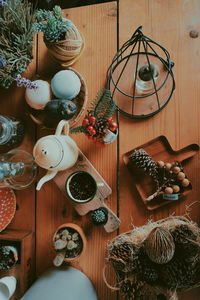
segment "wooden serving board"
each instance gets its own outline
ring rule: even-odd
[[[150,201],[146,201],[146,198],[152,194],[156,191],[152,180],[150,176],[145,175],[136,179],[133,169],[129,160],[130,155],[134,150],[142,148],[151,156],[154,161],[162,161],[171,163],[176,162],[180,162],[183,166],[186,164],[186,160],[194,156],[199,150],[199,145],[193,144],[187,146],[177,151],[173,150],[170,144],[165,136],[160,136],[124,154],[123,157],[124,162],[134,177],[135,181],[136,188],[141,198],[145,205],[148,210],[154,210],[160,207],[173,202],[173,200],[164,200],[161,195],[154,200]],[[191,183],[187,189],[184,192],[179,194],[179,199],[183,198],[183,196],[187,195],[192,189],[192,185]]]
[[[68,177],[73,173],[79,170],[83,170],[89,172],[95,179],[97,183],[97,192],[94,198],[90,202],[83,204],[75,204],[74,207],[78,214],[82,216],[87,214],[88,212],[96,209],[100,207],[106,207],[108,210],[108,220],[104,227],[107,232],[112,232],[119,228],[120,222],[119,218],[104,204],[104,200],[113,192],[109,186],[97,171],[91,163],[79,149],[79,156],[76,164],[72,168],[59,172],[53,180],[66,197],[67,197],[65,189],[65,184]]]

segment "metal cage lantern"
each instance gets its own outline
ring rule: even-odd
[[[132,118],[146,118],[154,115],[163,109],[169,101],[175,88],[175,82],[172,69],[174,64],[170,59],[170,55],[166,49],[143,34],[142,30],[142,26],[140,26],[128,41],[124,43],[120,50],[116,53],[108,70],[107,76],[108,80],[108,88],[110,89],[113,99],[116,103],[120,112]]]

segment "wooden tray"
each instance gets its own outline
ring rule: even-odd
[[[118,217],[104,204],[104,200],[110,195],[112,191],[108,184],[105,181],[97,171],[91,163],[79,149],[79,155],[77,163],[71,168],[58,173],[54,179],[53,179],[59,188],[66,197],[65,183],[70,174],[79,170],[84,170],[90,173],[95,179],[97,183],[98,189],[97,187],[97,192],[93,200],[87,203],[83,204],[78,204],[74,205],[75,210],[82,216],[87,214],[89,211],[94,210],[100,207],[106,207],[108,210],[108,220],[104,227],[107,232],[112,232],[118,228],[120,224],[120,221]]]
[[[180,162],[184,165],[187,159],[192,157],[199,151],[199,147],[197,144],[193,144],[189,145],[184,148],[177,151],[174,151],[165,136],[160,136],[124,154],[123,157],[124,162],[127,166],[130,172],[134,175],[133,170],[129,161],[129,156],[134,150],[142,148],[153,158],[153,160],[157,161],[161,160],[162,161],[171,163],[176,161]],[[146,198],[155,192],[154,187],[152,183],[152,179],[148,176],[144,176],[135,181],[136,188],[141,198],[145,205],[148,210],[154,210],[160,207],[173,202],[172,200],[163,200],[162,197],[158,197],[154,200],[147,202]],[[179,199],[188,194],[192,188],[191,183],[189,186],[183,193],[179,194]]]
[[[85,110],[87,103],[88,95],[86,82],[85,81],[79,72],[72,68],[61,68],[61,67],[57,70],[53,70],[55,71],[51,74],[41,74],[38,79],[47,80],[50,84],[52,78],[58,71],[68,69],[68,70],[72,70],[79,78],[81,82],[81,88],[79,93],[74,99],[70,100],[75,103],[77,108],[77,110],[74,116],[69,120],[68,119],[70,127],[73,127],[79,120],[83,114]],[[51,128],[55,129],[56,128],[59,121],[47,116],[47,114],[42,110],[38,110],[34,109],[27,105],[27,107],[28,113],[33,121],[37,124],[42,126],[46,128]],[[56,99],[55,95],[52,99]]]
[[[34,266],[35,264],[33,258],[34,254],[33,243],[33,235],[30,231],[12,230],[4,230],[0,235],[0,245],[8,245],[15,246],[18,251],[19,259],[17,263],[14,267],[9,270],[0,270],[0,277],[9,276],[14,276],[17,280],[17,285],[16,290],[13,296],[10,300],[19,300],[21,297],[32,283],[34,279],[33,277],[34,271]]]

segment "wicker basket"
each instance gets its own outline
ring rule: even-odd
[[[70,70],[71,70],[77,74],[81,81],[81,88],[79,93],[75,98],[70,101],[72,101],[76,104],[77,108],[77,110],[75,114],[69,121],[70,128],[71,127],[73,127],[79,120],[83,114],[87,104],[88,95],[87,86],[85,81],[78,71],[72,68],[66,68]],[[52,118],[48,117],[44,110],[36,110],[29,107],[28,108],[30,116],[35,123],[42,126],[47,128],[51,128],[55,129],[58,123],[58,120],[53,120]],[[49,81],[51,80],[49,79],[43,79]]]
[[[75,25],[71,22],[72,26],[67,31],[65,35],[65,40],[63,40],[56,42],[51,42],[47,41],[44,37],[44,41],[50,53],[55,60],[61,65],[66,67],[70,66],[76,62],[80,57],[84,49],[85,43],[84,39],[82,35],[78,30]]]

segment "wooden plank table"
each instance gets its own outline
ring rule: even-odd
[[[119,230],[113,233],[106,233],[104,229],[91,226],[87,216],[82,217],[78,216],[57,187],[53,181],[46,183],[36,196],[34,186],[24,191],[17,192],[17,200],[19,208],[13,221],[9,228],[36,232],[36,276],[40,275],[45,269],[52,265],[54,254],[52,243],[52,237],[57,227],[66,222],[75,222],[85,230],[88,239],[87,250],[74,266],[80,269],[93,281],[100,300],[116,300],[121,298],[118,294],[109,290],[103,282],[102,274],[106,253],[107,242],[113,238],[119,233],[130,230],[133,225],[137,226],[145,224],[149,219],[158,220],[172,214],[181,215],[185,213],[186,207],[198,199],[199,189],[199,164],[197,155],[191,162],[191,171],[189,175],[193,184],[193,191],[185,201],[151,212],[147,211],[133,186],[132,179],[122,160],[122,155],[128,151],[160,135],[165,135],[174,149],[179,149],[189,144],[196,143],[200,144],[200,124],[199,117],[200,109],[199,100],[200,86],[199,81],[200,59],[199,61],[200,37],[193,39],[188,35],[191,30],[200,30],[200,4],[198,0],[167,0],[163,1],[157,0],[119,0],[119,3],[113,2],[64,10],[64,15],[75,23],[83,35],[86,41],[86,48],[80,60],[72,67],[78,70],[87,82],[89,103],[93,100],[98,90],[105,86],[106,78],[106,71],[116,51],[132,34],[138,26],[143,25],[145,34],[165,47],[170,53],[175,65],[174,70],[176,82],[176,89],[172,99],[164,110],[155,116],[139,122],[119,115],[119,140],[105,147],[98,147],[82,135],[73,136],[79,147],[110,186],[113,192],[106,203],[120,218],[122,222]],[[29,77],[38,74],[39,76],[55,69],[56,65],[49,55],[41,35],[39,35],[35,44],[35,58],[29,69]],[[23,103],[23,97],[24,89],[13,88],[1,94],[1,114],[18,115],[23,115],[25,110],[19,110]],[[27,134],[21,147],[31,151],[36,138],[53,132],[39,128],[36,130],[34,123],[26,116]],[[179,296],[181,300],[199,300],[199,288]],[[193,220],[200,223],[200,213],[199,207],[194,205],[189,214]],[[108,279],[113,282],[113,274],[108,272]],[[41,169],[39,173],[39,179],[45,172]]]

